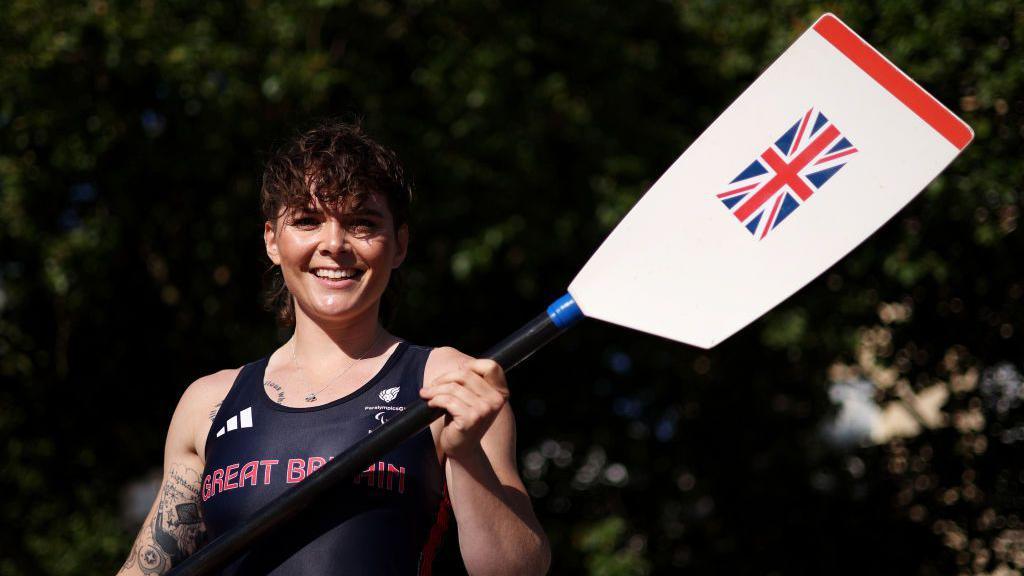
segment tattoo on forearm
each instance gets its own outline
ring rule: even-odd
[[[197,550],[205,542],[206,532],[199,505],[200,473],[182,465],[173,465],[159,495],[155,517],[143,530],[143,534],[133,549],[125,568],[136,561],[143,574],[163,574]]]
[[[285,400],[285,394],[282,387],[278,384],[269,380],[264,381],[264,386],[276,392],[276,402],[279,404],[283,404]]]
[[[223,401],[218,402],[214,405],[209,413],[209,421],[213,422],[220,408],[223,403]]]

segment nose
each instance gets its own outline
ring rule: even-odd
[[[345,228],[337,218],[329,218],[323,227],[320,248],[322,253],[334,255],[339,254],[348,249],[347,232]]]

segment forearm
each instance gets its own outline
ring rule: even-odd
[[[449,458],[451,490],[459,495],[452,501],[458,524],[458,535],[464,561],[469,572],[474,575],[507,574],[546,574],[550,560],[550,549],[545,535],[534,515],[527,495],[514,488],[502,485],[480,446],[462,458]]]
[[[202,519],[199,505],[200,473],[188,466],[175,464],[170,467],[156,501],[136,539],[127,559],[118,574],[126,576],[164,574],[201,546],[205,540],[205,526]]]
[[[169,571],[172,566],[162,549],[157,544],[153,537],[154,528],[152,514],[144,523],[124,563],[118,572],[116,576],[137,576],[157,574],[164,574]]]

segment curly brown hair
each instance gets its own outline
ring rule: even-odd
[[[392,215],[395,231],[407,223],[412,195],[412,188],[395,153],[371,138],[358,123],[348,123],[334,118],[320,122],[279,147],[267,161],[261,181],[260,199],[263,218],[276,226],[277,219],[288,209],[302,209],[309,206],[311,190],[322,207],[339,210],[359,204],[369,195],[378,193],[383,196]],[[277,266],[268,269],[269,280],[265,298],[266,309],[274,311],[281,326],[293,326],[295,321],[294,301]],[[394,273],[382,301],[382,316],[389,317],[394,311],[396,286],[401,280]]]

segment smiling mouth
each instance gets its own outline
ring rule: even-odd
[[[353,268],[314,268],[309,271],[318,278],[331,281],[354,280],[358,280],[363,275],[364,270]]]

